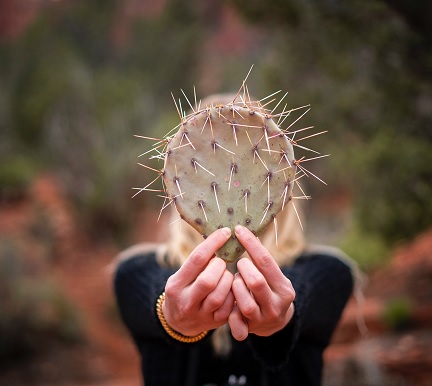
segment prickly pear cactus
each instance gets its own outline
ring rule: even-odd
[[[218,228],[227,226],[234,230],[235,225],[240,224],[250,229],[257,236],[271,223],[290,198],[296,168],[292,145],[267,112],[256,102],[231,102],[226,104],[206,107],[195,111],[183,118],[179,130],[169,142],[166,151],[163,178],[168,197],[173,201],[181,217],[205,237]],[[234,232],[231,238],[216,254],[228,262],[233,262],[244,252],[244,248],[235,237]]]
[[[258,101],[250,99],[245,80],[238,93],[229,99],[225,96],[220,103],[197,103],[193,106],[186,97],[191,110],[187,115],[182,109],[180,103],[176,105],[181,123],[175,128],[177,132],[160,140],[153,138],[137,136],[157,141],[152,149],[158,154],[154,158],[164,159],[164,168],[158,170],[142,165],[158,173],[158,177],[143,188],[138,188],[137,194],[144,190],[159,191],[148,187],[160,177],[163,179],[163,192],[164,202],[161,211],[170,205],[174,205],[181,217],[205,237],[217,229],[223,227],[231,227],[233,236],[216,254],[228,262],[235,262],[245,249],[234,236],[234,226],[240,224],[250,229],[254,234],[259,235],[272,223],[276,224],[276,216],[292,199],[291,193],[294,185],[301,176],[311,175],[322,181],[303,167],[300,163],[324,156],[298,160],[294,158],[293,145],[315,153],[320,153],[299,145],[294,138],[296,133],[310,128],[305,128],[294,131],[288,131],[309,109],[284,129],[279,128],[291,112],[302,108],[286,110],[286,104],[281,114],[272,113],[284,98],[271,110],[265,107],[271,102],[262,103],[271,96]],[[305,196],[297,198],[309,198]]]

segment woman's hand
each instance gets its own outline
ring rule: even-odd
[[[165,300],[162,306],[162,310],[165,318],[170,327],[186,336],[194,336],[205,330],[214,329],[226,323],[234,305],[234,297],[231,289],[233,281],[233,275],[227,270],[225,261],[213,255],[229,239],[232,231],[228,228],[223,228],[215,231],[205,240],[197,246],[177,272],[168,279],[165,289]]]
[[[293,317],[295,292],[290,281],[282,272],[268,251],[248,229],[242,226],[236,226],[235,231],[236,236],[248,252],[252,260],[245,258],[240,259],[237,264],[238,272],[234,279],[232,287],[236,303],[229,317],[229,323],[233,337],[238,340],[244,340],[251,333],[262,336],[268,336],[284,328]]]

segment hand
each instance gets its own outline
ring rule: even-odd
[[[197,246],[177,272],[168,279],[165,289],[165,300],[162,306],[162,310],[165,318],[170,327],[186,336],[195,336],[203,331],[217,328],[226,323],[234,305],[234,297],[231,289],[233,281],[233,275],[227,270],[225,261],[218,257],[214,257],[215,252],[231,237],[231,229],[223,228],[215,231],[205,240]]]
[[[232,287],[236,303],[229,317],[229,323],[233,337],[238,340],[244,340],[251,333],[262,336],[269,336],[284,328],[293,317],[295,292],[290,280],[284,275],[268,251],[253,234],[247,228],[238,225],[235,229],[236,236],[249,253],[251,260],[247,258],[240,259],[237,264],[238,272],[235,276]]]

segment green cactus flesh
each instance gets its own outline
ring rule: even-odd
[[[196,109],[189,115],[183,117],[179,130],[168,142],[165,154],[165,162],[162,174],[167,196],[174,205],[182,218],[205,237],[217,229],[223,227],[229,227],[233,230],[231,239],[215,254],[228,262],[234,262],[245,250],[234,235],[234,227],[239,223],[258,235],[272,223],[277,213],[282,210],[290,199],[296,170],[293,148],[289,140],[258,102],[232,102],[226,104]]]

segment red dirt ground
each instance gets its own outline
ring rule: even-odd
[[[61,195],[54,182],[50,177],[43,177],[34,184],[27,199],[4,206],[0,208],[0,235],[13,238],[24,244],[28,243],[26,231],[36,208],[43,208],[54,225],[55,233],[55,258],[51,267],[44,267],[59,285],[83,316],[85,332],[85,337],[83,342],[69,346],[54,345],[32,360],[21,360],[0,371],[0,384],[9,386],[32,385],[73,385],[128,386],[140,384],[139,364],[137,354],[115,311],[111,282],[112,278],[113,261],[118,251],[115,246],[105,242],[101,244],[93,244],[82,235],[75,221],[71,210]]]

